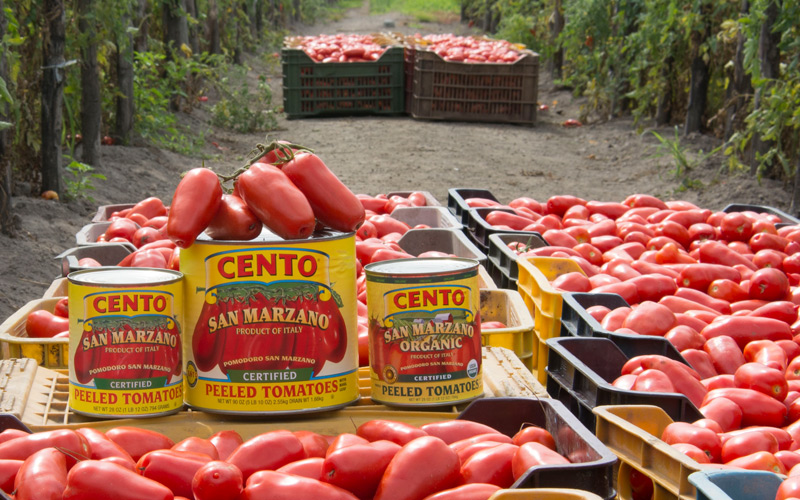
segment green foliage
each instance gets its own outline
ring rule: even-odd
[[[422,22],[430,22],[435,21],[438,15],[449,13],[451,14],[458,13],[460,9],[460,2],[457,0],[369,0],[370,11],[374,13],[383,13],[395,11],[413,17]]]
[[[14,105],[14,101],[7,87],[5,80],[2,78],[0,78],[0,114],[5,115],[9,107]],[[5,121],[0,121],[0,130],[5,130],[12,127],[12,123]]]
[[[529,15],[517,13],[513,13],[509,15],[501,17],[496,34],[493,37],[505,40],[512,40],[516,43],[520,43],[544,57],[548,57],[553,54],[549,44],[543,41],[535,34],[540,33],[546,33],[547,29],[546,20]]]
[[[744,127],[732,136],[726,149],[731,169],[748,169],[744,159],[748,157],[747,153],[754,144],[756,139],[770,143],[772,147],[764,153],[756,152],[754,157],[756,174],[760,177],[766,175],[782,178],[791,178],[797,175],[797,163],[800,156],[800,21],[800,0],[783,0],[774,31],[781,34],[779,48],[782,58],[780,79],[772,80],[763,77],[760,65],[758,39],[764,20],[764,12],[769,2],[765,0],[752,0],[750,8],[750,15],[740,20],[739,27],[746,34],[745,53],[745,67],[752,76],[752,82],[755,92],[760,98],[758,108],[753,107],[745,121]]]
[[[274,130],[277,126],[277,113],[272,104],[272,92],[264,76],[260,76],[254,93],[251,93],[244,70],[240,69],[229,76],[224,77],[220,83],[219,88],[223,96],[211,109],[213,125],[234,130],[241,133],[260,132]],[[239,82],[238,89],[232,82]]]
[[[660,143],[654,157],[671,156],[673,160],[673,169],[669,172],[681,183],[678,190],[694,189],[703,187],[702,182],[690,177],[691,172],[697,167],[703,164],[722,149],[722,145],[717,147],[708,152],[704,152],[701,148],[696,154],[689,152],[687,148],[681,142],[679,129],[676,125],[674,128],[674,138],[667,138],[654,131],[652,133]]]
[[[134,71],[134,93],[136,113],[134,123],[135,132],[152,144],[182,153],[195,153],[203,144],[203,132],[182,130],[175,115],[170,110],[170,100],[176,92],[185,97],[187,93],[179,89],[181,84],[170,78],[183,73],[175,68],[182,67],[177,63],[168,65],[164,63],[166,55],[153,52],[137,52],[135,56]],[[162,69],[168,69],[166,75],[162,74]],[[169,73],[170,67],[175,72]]]
[[[89,164],[82,163],[69,156],[64,158],[71,161],[65,167],[65,171],[68,175],[64,178],[65,186],[65,196],[67,200],[72,200],[82,198],[92,202],[96,201],[90,196],[89,191],[93,191],[96,189],[93,183],[94,180],[106,180],[106,177],[102,174],[95,172],[93,168]]]

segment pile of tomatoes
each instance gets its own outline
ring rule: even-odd
[[[518,46],[504,40],[497,40],[467,36],[458,36],[451,34],[432,34],[423,36],[417,35],[414,40],[415,44],[434,52],[447,61],[470,63],[515,63],[521,56]]]
[[[65,296],[56,301],[53,312],[46,309],[38,309],[28,314],[25,321],[25,331],[27,336],[31,338],[58,338],[69,339],[69,313],[68,300]]]
[[[314,61],[326,63],[333,62],[373,62],[380,58],[385,49],[372,35],[346,34],[337,34],[335,35],[323,35],[292,37],[286,41],[289,46],[301,49]]]
[[[609,332],[663,336],[679,350],[688,365],[656,354],[630,358],[613,384],[622,389],[684,394],[705,416],[701,421],[669,425],[662,438],[701,463],[717,463],[735,467],[766,470],[789,475],[777,498],[800,495],[800,452],[800,336],[798,313],[800,298],[800,226],[784,223],[775,215],[750,211],[713,212],[682,201],[663,201],[649,195],[633,195],[619,203],[590,201],[570,196],[556,196],[543,203],[522,197],[483,217],[497,228],[539,232],[550,247],[527,249],[523,238],[508,245],[522,256],[548,256],[572,259],[582,271],[562,274],[550,283],[560,291],[614,293],[623,297],[630,306],[610,309],[602,305],[586,309]],[[500,206],[495,200],[472,199],[472,206]]]
[[[130,243],[137,249],[116,265],[126,267],[144,267],[179,270],[179,248],[168,237],[166,230],[166,225],[168,218],[168,208],[159,197],[149,197],[137,203],[132,207],[113,212],[109,216],[110,223],[103,234],[98,237],[95,242]],[[94,259],[86,257],[78,261],[79,267],[100,267],[100,263]]]
[[[534,466],[571,464],[569,459],[556,451],[556,441],[546,428],[526,425],[511,438],[486,425],[468,420],[443,420],[416,427],[396,420],[370,420],[358,426],[355,432],[331,436],[308,431],[271,430],[245,440],[234,430],[219,431],[208,438],[190,437],[177,443],[162,433],[150,429],[122,426],[103,432],[90,427],[57,430],[30,434],[13,429],[0,433],[0,489],[20,500],[37,498],[90,499],[100,498],[170,500],[174,499],[217,500],[305,499],[330,500],[484,500],[500,489],[507,488]]]

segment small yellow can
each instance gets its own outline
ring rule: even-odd
[[[373,400],[393,406],[423,406],[450,405],[468,401],[483,395],[480,323],[480,294],[478,280],[478,262],[472,259],[450,258],[418,258],[387,261],[365,265],[367,288],[369,324],[370,370]]]
[[[121,418],[158,416],[176,412],[183,407],[182,317],[183,300],[182,273],[170,270],[143,268],[100,268],[72,272],[68,276],[70,334],[69,339],[69,405],[75,413],[104,418]]]

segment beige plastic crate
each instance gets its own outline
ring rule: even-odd
[[[41,366],[55,369],[68,367],[68,339],[62,338],[58,339],[50,338],[29,338],[25,331],[25,324],[27,316],[33,311],[42,309],[53,312],[56,304],[62,297],[52,297],[32,300],[16,311],[0,325],[0,351],[2,359],[21,358],[29,358],[34,360]]]

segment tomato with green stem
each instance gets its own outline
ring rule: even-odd
[[[245,171],[239,175],[236,181],[240,195],[248,207],[265,226],[280,237],[286,239],[303,239],[311,236],[316,225],[315,214],[306,196],[289,178],[282,170],[271,165],[257,163],[252,165]]]

